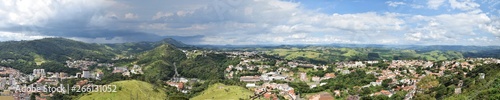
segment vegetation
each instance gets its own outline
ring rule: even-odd
[[[118,100],[129,100],[133,99],[135,100],[139,99],[156,100],[163,100],[167,99],[166,91],[160,88],[153,88],[153,85],[149,83],[141,81],[133,80],[127,80],[125,81],[119,81],[111,83],[110,85],[116,85],[117,87],[117,92],[95,92],[86,94],[79,98],[81,100],[101,100],[108,99],[112,98]]]
[[[426,51],[408,50],[395,49],[381,48],[344,48],[330,47],[326,47],[308,46],[310,47],[298,48],[300,47],[286,48],[272,48],[265,53],[272,55],[280,56],[288,60],[303,60],[308,61],[312,63],[319,64],[326,64],[326,62],[345,61],[351,61],[374,60],[396,60],[415,59],[435,61],[450,60],[458,59],[464,57],[460,52],[454,51],[437,51],[439,50],[431,51]]]
[[[72,75],[81,70],[64,66],[66,60],[91,60],[123,66],[141,65],[145,74],[127,77],[117,73],[111,74],[112,69],[94,66],[89,66],[91,70],[95,69],[106,73],[102,80],[88,79],[97,85],[111,84],[120,86],[117,93],[71,93],[67,95],[55,93],[53,99],[81,99],[86,100],[111,98],[116,99],[168,99],[181,100],[190,98],[195,100],[202,99],[245,99],[254,93],[244,87],[245,83],[240,82],[238,78],[232,79],[225,79],[224,72],[228,65],[236,65],[242,60],[237,57],[227,57],[228,54],[211,52],[183,52],[180,48],[187,50],[196,48],[171,39],[167,39],[157,42],[122,43],[116,44],[91,44],[60,38],[49,38],[40,40],[0,42],[0,66],[11,67],[27,74],[32,73],[33,69],[43,68],[47,72],[65,72]],[[335,90],[348,91],[352,92],[341,94],[341,98],[346,98],[350,95],[361,95],[362,99],[403,99],[406,92],[398,91],[392,97],[382,96],[366,96],[372,93],[387,90],[395,84],[390,84],[393,80],[383,80],[381,86],[373,86],[365,88],[359,88],[376,80],[375,75],[365,73],[366,69],[351,69],[351,74],[342,75],[334,69],[332,62],[345,61],[378,60],[380,63],[372,64],[370,68],[391,69],[383,60],[403,60],[412,59],[436,61],[435,66],[445,60],[451,60],[470,57],[500,57],[499,49],[495,47],[477,47],[482,49],[472,49],[465,47],[457,47],[439,46],[398,48],[390,47],[356,47],[328,46],[278,46],[276,47],[261,47],[250,49],[239,49],[243,51],[262,51],[266,53],[257,55],[266,58],[260,61],[250,62],[251,65],[271,65],[271,67],[262,70],[275,70],[282,66],[286,66],[286,61],[304,61],[315,64],[332,66],[325,70],[317,70],[301,68],[289,69],[295,72],[307,72],[308,77],[315,76],[323,76],[327,73],[335,73],[337,78],[322,80],[328,84],[310,89],[308,83],[295,81],[291,82],[283,81],[272,81],[278,83],[287,83],[294,88],[295,92],[303,95],[320,92],[326,92],[330,93]],[[472,71],[458,68],[451,71],[446,71],[443,77],[427,76],[417,84],[420,90],[416,94],[415,99],[500,99],[500,78],[500,64],[489,64],[475,67]],[[168,86],[164,83],[174,76],[176,67],[179,74],[184,77],[201,79],[201,82],[190,82],[186,84],[193,87],[190,92],[185,94],[177,91],[175,87]],[[263,73],[252,71],[244,71],[234,77],[245,75],[259,75]],[[463,93],[459,94],[453,93],[461,79],[463,83],[462,89]],[[417,66],[415,71],[420,74],[427,70],[437,73],[437,69],[423,69]],[[65,84],[74,84],[81,79],[68,79],[61,82]],[[129,59],[110,60],[115,57],[125,57],[130,55],[137,56]],[[485,73],[486,77],[482,79],[477,78],[479,73]],[[286,60],[276,65],[277,60]],[[228,48],[217,48],[215,51]]]
[[[254,93],[249,90],[239,86],[236,86],[226,85],[219,83],[216,84],[212,85],[204,91],[199,95],[193,98],[190,99],[193,100],[207,100],[205,99],[217,100],[222,99],[229,100],[248,99],[250,95],[251,96]]]

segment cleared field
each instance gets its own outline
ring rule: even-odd
[[[117,87],[117,92],[99,92],[89,93],[79,98],[79,100],[132,100],[130,99],[139,100],[163,100],[167,99],[167,97],[165,91],[160,89],[156,90],[153,89],[153,85],[150,84],[146,82],[134,80],[127,80],[125,81],[120,81],[111,83],[111,85],[116,85]]]
[[[195,97],[190,99],[191,100],[230,100],[249,99],[249,96],[253,95],[253,92],[245,88],[238,86],[230,86],[219,83],[218,83],[211,86],[199,95]]]
[[[34,54],[33,52],[34,58],[34,62],[35,60],[36,65],[41,65],[41,64],[46,62],[44,58],[41,56],[37,54]]]

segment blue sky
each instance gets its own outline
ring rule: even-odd
[[[34,1],[22,0],[2,0],[0,4],[0,14],[6,16],[0,16],[0,41],[23,40],[30,40],[51,37],[63,37],[86,42],[103,43],[116,43],[142,41],[153,41],[168,37],[172,37],[188,44],[237,45],[274,44],[325,44],[338,43],[361,44],[393,44],[398,45],[402,44],[431,45],[500,45],[500,1],[496,0],[364,0],[214,0],[185,0],[181,1],[167,0],[146,1],[118,0],[41,0]]]

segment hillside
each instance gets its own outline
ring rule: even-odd
[[[436,61],[441,60],[449,60],[462,58],[464,57],[460,52],[452,51],[438,51],[438,50],[422,52],[418,52],[414,50],[401,50],[397,49],[377,48],[345,48],[327,47],[315,46],[306,47],[302,48],[298,47],[286,48],[275,48],[265,51],[266,54],[280,56],[288,60],[292,60],[296,59],[301,60],[305,60],[314,63],[319,63],[326,64],[327,62],[342,61],[365,60],[384,60],[382,59],[391,60],[417,59],[426,60],[432,60]]]
[[[219,83],[218,83],[211,86],[207,89],[205,90],[199,95],[193,98],[190,99],[193,100],[220,100],[222,99],[227,100],[231,100],[248,99],[249,97],[250,96],[254,94],[249,90],[242,87],[236,86],[230,86]]]
[[[174,67],[173,63],[177,63],[177,65],[186,58],[186,55],[181,51],[177,48],[169,44],[163,44],[149,51],[144,52],[142,53],[138,56],[139,60],[138,59],[137,64],[145,66],[143,68],[144,74],[146,81],[151,82],[155,82],[161,80],[167,80],[172,76],[174,75]]]
[[[119,81],[111,83],[111,85],[116,85],[118,89],[117,88],[117,92],[111,92],[113,93],[107,92],[101,92],[89,93],[79,98],[79,100],[107,100],[112,98],[114,100],[130,100],[132,99],[137,100],[141,99],[148,100],[163,100],[168,99],[166,95],[165,90],[157,89],[159,90],[154,90],[152,84],[141,81],[133,80],[127,80],[125,81]]]
[[[0,66],[4,66],[11,67],[15,69],[19,70],[24,73],[30,73],[36,68],[43,68],[47,71],[64,72],[73,74],[79,70],[74,69],[70,69],[64,66],[65,61],[70,59],[79,60],[85,59],[97,61],[102,62],[106,62],[116,55],[116,54],[109,49],[102,45],[98,44],[91,44],[72,40],[63,38],[47,38],[43,39],[27,41],[16,41],[0,42],[0,62],[1,60]]]
[[[139,53],[151,50],[157,47],[162,45],[167,44],[174,46],[178,48],[188,49],[191,48],[195,48],[194,46],[188,45],[174,39],[170,38],[168,38],[162,39],[164,40],[153,42],[135,42],[123,43],[107,44],[103,44],[113,49],[113,51],[122,53],[126,54],[130,54]]]
[[[43,59],[47,60],[51,60],[61,62],[63,62],[69,59],[81,59],[85,58],[96,59],[104,60],[109,59],[116,54],[110,51],[110,50],[105,48],[105,46],[97,44],[91,44],[73,40],[61,38],[46,38],[44,39],[35,40],[29,41],[18,41],[0,42],[0,59],[12,59],[17,60],[21,59],[27,61],[31,61],[44,62]]]

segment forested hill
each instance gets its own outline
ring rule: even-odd
[[[150,64],[159,64],[159,61],[167,61],[168,65],[173,62],[169,59],[164,59],[165,55],[173,55],[167,57],[181,58],[175,61],[179,63],[184,60],[185,54],[177,48],[194,48],[194,47],[175,40],[170,38],[167,38],[160,41],[152,42],[142,42],[124,43],[108,44],[86,43],[64,38],[45,38],[43,39],[24,41],[12,41],[0,42],[0,62],[1,60],[0,66],[12,67],[25,73],[29,73],[38,66],[51,65],[59,65],[51,67],[63,67],[66,60],[89,60],[101,62],[110,62],[112,58],[119,56],[137,55],[141,56],[142,62]]]
[[[154,49],[155,48],[164,44],[169,44],[178,48],[188,49],[193,48],[197,48],[193,46],[185,44],[181,42],[171,38],[166,38],[162,40],[154,42],[133,42],[125,43],[107,44],[103,44],[113,49],[113,51],[118,52],[124,54],[130,54],[139,53]]]
[[[234,58],[229,58],[224,54],[208,53],[191,58],[187,58],[185,53],[175,46],[165,43],[151,50],[140,53],[138,56],[137,64],[143,66],[145,80],[149,82],[154,82],[160,80],[167,80],[171,78],[174,74],[174,66],[176,66],[178,70],[178,73],[185,77],[191,78],[208,79],[224,79],[224,74],[222,73],[226,67],[231,64],[233,65],[239,63],[240,59]]]
[[[18,41],[0,42],[0,60],[9,60],[7,59],[16,60],[22,60],[31,62],[36,60],[40,61],[47,60],[61,62],[63,62],[69,59],[84,59],[82,58],[105,60],[109,59],[116,54],[109,49],[106,49],[104,45],[96,44],[91,44],[73,40],[62,38],[46,38],[44,39],[35,40],[29,41]]]

